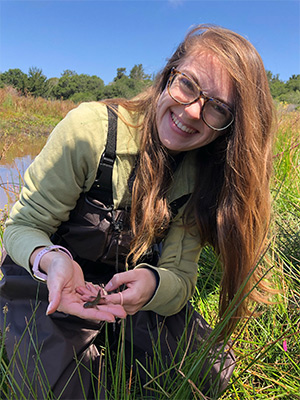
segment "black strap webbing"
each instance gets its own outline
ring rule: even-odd
[[[179,209],[188,201],[191,195],[191,193],[189,194],[184,195],[177,199],[171,202],[170,205],[171,212],[172,218],[176,218],[175,217],[178,213]]]
[[[90,196],[102,202],[107,206],[113,206],[112,174],[114,162],[116,157],[117,129],[117,121],[118,117],[116,111],[118,106],[114,106],[115,110],[107,106],[108,118],[108,125],[107,140],[106,145],[101,157],[98,168],[96,178],[88,194]]]
[[[108,118],[108,128],[106,145],[101,157],[98,168],[96,178],[91,188],[88,193],[89,196],[100,201],[108,207],[113,207],[113,200],[112,179],[113,167],[116,156],[117,130],[117,125],[118,117],[116,112],[117,110],[117,104],[113,109],[107,106]],[[173,218],[175,217],[181,207],[188,201],[190,194],[186,194],[170,203],[171,213]],[[134,173],[130,179],[135,179]]]

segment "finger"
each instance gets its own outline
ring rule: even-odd
[[[121,286],[121,285],[126,284],[134,280],[134,276],[133,271],[128,271],[120,273],[114,275],[112,279],[107,283],[104,289],[109,292],[115,290]]]
[[[46,315],[52,314],[53,313],[57,310],[60,303],[60,297],[58,293],[57,295],[52,298],[52,300],[50,296],[49,297],[49,303],[46,311]]]
[[[96,297],[95,295],[91,295],[91,294],[90,292],[87,296],[86,294],[80,295],[81,301],[86,302],[94,301]]]
[[[83,286],[79,286],[75,288],[76,293],[77,293],[82,296],[84,295],[87,296],[97,296],[100,286],[96,285],[94,288],[92,285],[87,286],[89,287]]]
[[[57,310],[61,300],[61,289],[58,287],[52,287],[50,283],[48,286],[49,294],[48,296],[49,304],[46,311],[46,315],[52,314],[53,313]]]
[[[77,293],[82,296],[83,295],[90,295],[90,291],[84,286],[80,286],[75,288],[76,293]]]
[[[115,321],[115,317],[122,318],[126,318],[126,313],[123,307],[119,305],[99,305],[94,308],[89,309],[85,309],[81,306],[73,313],[81,318],[93,320],[97,321],[101,320],[110,322],[114,322]]]
[[[108,312],[112,314],[116,317],[121,318],[126,318],[127,314],[122,305],[101,305],[96,307],[102,311],[100,312],[106,311],[104,312]]]
[[[49,299],[49,304],[46,313],[47,315],[52,313],[57,310],[59,306],[61,301],[63,288],[66,286],[67,280],[68,277],[65,275],[57,274],[56,270],[52,268],[52,269],[49,270],[48,275],[47,285],[49,293],[48,297]]]
[[[105,304],[119,304],[123,306],[124,303],[126,303],[126,298],[125,300],[126,295],[126,293],[124,297],[124,294],[127,291],[121,292],[120,292],[107,295],[102,298],[105,302]]]
[[[86,286],[85,284],[86,290],[87,288],[90,292],[94,293],[96,292],[97,294],[100,288],[100,286],[96,284],[94,284],[90,282],[86,282]]]
[[[132,295],[129,291],[129,289],[128,289],[121,292],[110,294],[105,296],[101,298],[100,304],[113,305],[122,305],[128,315],[133,315],[138,311],[139,311],[145,302],[140,300],[138,297]]]

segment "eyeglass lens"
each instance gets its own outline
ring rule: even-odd
[[[190,79],[186,76],[179,73],[175,73],[175,75],[170,78],[169,87],[169,93],[174,100],[180,103],[188,105],[192,103],[199,98],[199,89],[197,85]],[[226,128],[233,120],[233,115],[222,103],[215,99],[209,98],[207,97],[202,109],[202,117],[204,121],[213,128],[220,129]]]

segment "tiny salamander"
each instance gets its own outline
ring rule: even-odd
[[[96,307],[99,302],[101,298],[101,290],[100,288],[97,295],[94,299],[94,300],[86,302],[87,303],[84,303],[83,307],[86,308],[91,308]]]

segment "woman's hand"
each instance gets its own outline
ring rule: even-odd
[[[141,309],[151,298],[156,288],[156,279],[154,274],[151,270],[144,268],[139,268],[129,271],[115,274],[105,287],[106,292],[110,292],[119,288],[123,285],[126,285],[126,289],[121,292],[123,294],[118,293],[114,293],[104,296],[104,300],[107,305],[114,304],[122,304],[127,314],[132,315]]]
[[[85,319],[100,321],[102,320],[110,322],[115,321],[115,317],[126,318],[126,313],[121,305],[100,305],[93,308],[84,308],[84,302],[81,297],[76,291],[76,287],[85,285],[83,273],[81,268],[78,263],[71,259],[66,254],[59,252],[49,252],[42,257],[41,262],[41,268],[48,274],[47,284],[49,292],[49,305],[47,310],[47,314],[51,314],[57,310],[69,314]],[[30,262],[32,263],[36,254],[34,251]]]

